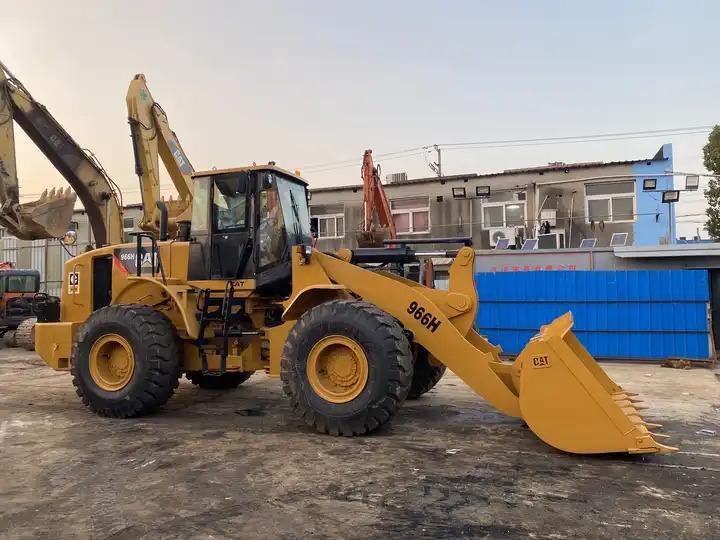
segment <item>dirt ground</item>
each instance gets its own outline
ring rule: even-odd
[[[177,394],[155,415],[135,420],[111,420],[93,416],[76,398],[69,374],[52,372],[32,353],[13,349],[0,351],[0,538],[355,538],[652,538],[720,538],[720,377],[706,368],[684,371],[644,365],[605,365],[612,377],[628,389],[640,392],[650,407],[645,417],[661,422],[681,452],[670,456],[573,456],[547,447],[517,420],[498,414],[454,376],[446,376],[436,389],[419,400],[406,403],[391,424],[375,435],[351,439],[317,435],[291,414],[278,382],[258,373],[236,391],[201,391],[183,380]]]

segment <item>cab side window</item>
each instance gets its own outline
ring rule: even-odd
[[[225,177],[221,177],[216,180],[213,198],[213,219],[216,232],[222,232],[246,229],[248,220],[247,211],[247,196],[246,183],[240,181],[238,177],[234,176],[229,176]]]

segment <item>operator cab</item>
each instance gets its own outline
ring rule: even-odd
[[[291,270],[291,246],[311,243],[310,221],[307,196],[307,183],[298,176],[272,165],[208,171],[192,175],[195,183],[190,238],[189,280],[219,279],[255,279],[258,291],[276,294],[289,294]]]

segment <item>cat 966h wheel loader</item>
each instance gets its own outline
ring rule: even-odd
[[[446,366],[501,412],[520,418],[548,445],[573,453],[667,453],[676,449],[662,444],[638,412],[637,400],[612,381],[573,335],[571,315],[562,316],[541,329],[512,364],[499,360],[499,348],[490,344],[473,329],[478,301],[473,279],[474,250],[464,245],[454,253],[448,291],[431,289],[394,274],[365,270],[360,263],[406,262],[417,254],[409,247],[372,248],[325,253],[312,249],[306,185],[302,179],[272,165],[195,173],[191,223],[178,223],[176,238],[167,240],[167,211],[160,202],[160,234],[139,233],[134,244],[106,246],[76,257],[66,263],[61,303],[40,308],[35,349],[52,368],[70,370],[79,396],[92,411],[105,416],[130,417],[150,412],[171,397],[182,373],[196,383],[217,388],[237,386],[258,369],[279,378],[296,414],[320,432],[338,435],[357,435],[370,432],[389,421],[407,397],[418,361]]]

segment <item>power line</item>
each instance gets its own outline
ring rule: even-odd
[[[615,141],[622,140],[643,139],[658,138],[665,137],[669,135],[677,136],[697,134],[704,134],[709,132],[709,130],[698,130],[694,131],[678,132],[658,134],[603,138],[579,140],[555,141],[514,144],[506,144],[475,146],[457,146],[444,149],[450,151],[481,149],[524,147],[564,144],[573,144],[595,142]]]
[[[576,139],[590,139],[610,137],[619,137],[636,135],[665,134],[671,132],[695,130],[704,130],[708,131],[712,130],[714,126],[710,125],[708,126],[698,126],[652,130],[635,131],[600,134],[554,137],[545,137],[525,139],[492,140],[471,142],[449,143],[438,144],[445,147],[473,145],[489,145],[513,143],[526,143],[546,141],[562,141]]]
[[[714,126],[690,126],[686,127],[651,130],[605,133],[601,134],[517,139],[493,140],[468,142],[442,143],[436,146],[448,150],[464,150],[486,148],[499,148],[578,143],[583,143],[663,137],[673,135],[677,136],[708,133]],[[352,158],[348,159],[298,167],[301,170],[317,173],[355,166],[361,162],[361,158]],[[377,154],[373,157],[380,159],[396,159],[424,154],[435,145],[424,145],[400,151]]]

